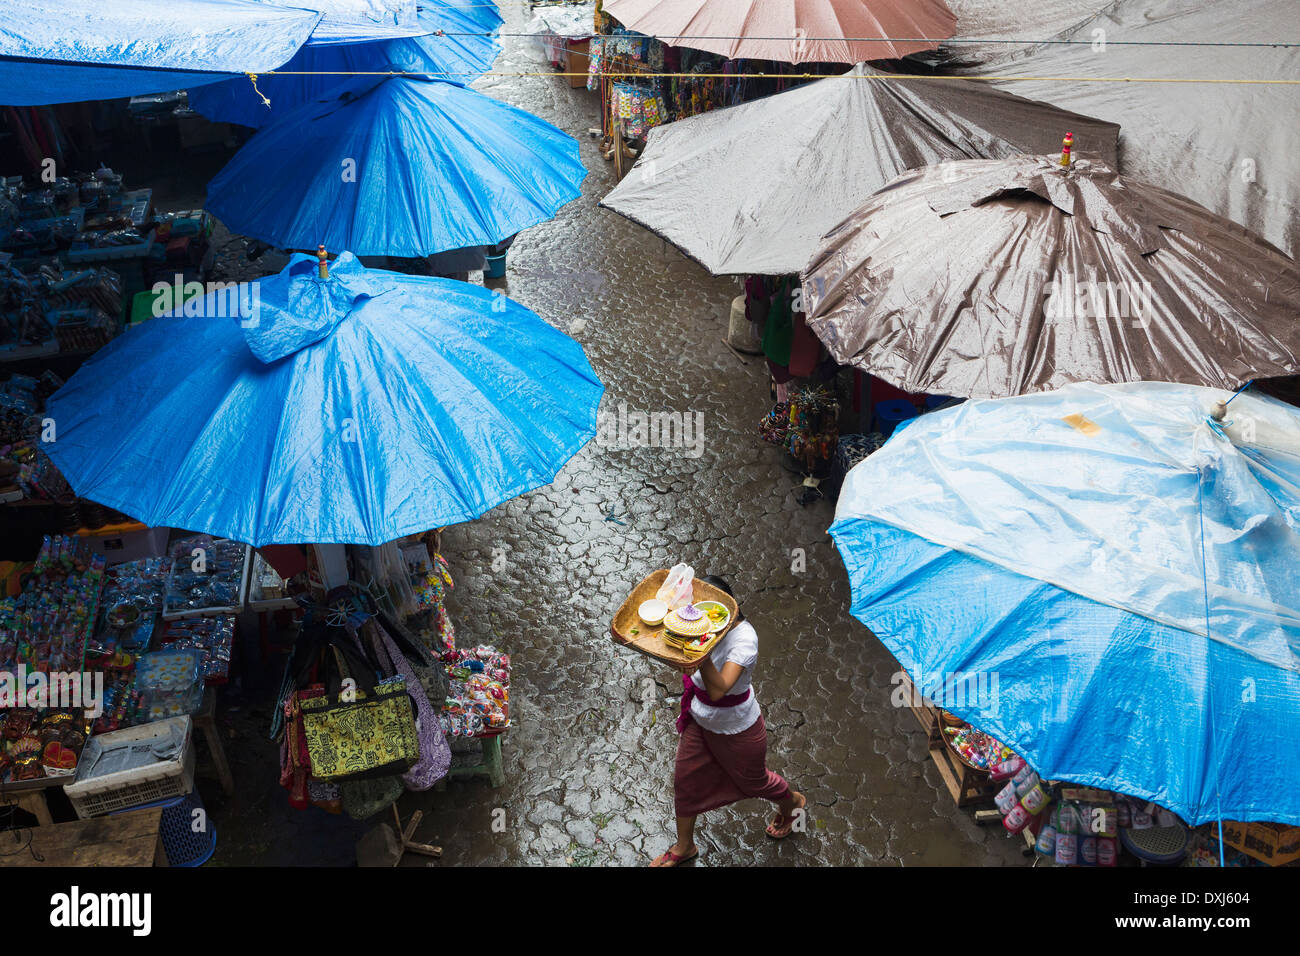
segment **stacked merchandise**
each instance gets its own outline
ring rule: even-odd
[[[172,563],[162,610],[164,620],[238,613],[242,605],[241,590],[249,550],[245,544],[206,535],[198,535],[175,543],[171,550]]]
[[[97,530],[107,525],[131,521],[126,515],[77,497],[45,452],[45,442],[57,440],[56,423],[44,416],[46,399],[63,384],[60,377],[48,369],[38,377],[0,372],[0,526],[6,530],[0,537],[0,558],[27,561],[40,548],[43,537],[52,534],[74,534],[82,529]]]
[[[170,562],[159,556],[116,565],[107,569],[103,599],[104,612],[102,625],[92,638],[87,649],[87,664],[105,672],[105,686],[102,712],[92,728],[96,734],[114,731],[141,722],[142,718],[139,696],[134,695],[137,657],[150,648],[162,607]]]
[[[25,184],[20,176],[0,181],[0,320],[0,357],[24,357],[27,353],[84,352],[98,348],[120,331],[129,303],[158,282],[202,280],[211,258],[212,219],[200,209],[158,215],[153,209],[151,189],[126,190],[120,175],[102,167],[98,171],[57,178],[53,183]]]
[[[94,258],[95,250],[134,250],[151,243],[151,189],[126,191],[121,176],[106,168],[29,185],[19,177],[9,177],[0,184],[0,197],[17,213],[0,246],[18,257],[34,258],[62,253],[74,261],[78,258]]]
[[[21,781],[72,773],[87,732],[85,707],[95,688],[85,666],[86,646],[100,609],[104,575],[103,558],[91,554],[78,538],[56,537],[45,542],[19,596],[0,600],[0,707],[3,711],[3,746],[0,750],[0,782]]]
[[[0,359],[21,357],[37,353],[41,355],[95,351],[117,335],[121,327],[123,293],[121,276],[111,269],[59,265],[56,261],[26,261],[21,268],[9,253],[0,253]]]
[[[990,781],[1004,784],[993,799],[1002,816],[1003,827],[1011,834],[1027,833],[1037,854],[1061,866],[1117,866],[1120,855],[1122,830],[1144,831],[1159,827],[1178,834],[1186,834],[1186,827],[1173,813],[1152,803],[1105,790],[1043,780],[1026,761],[996,739],[967,724],[944,727],[945,742],[972,766],[988,771]],[[1180,835],[1174,842],[1184,846],[1186,840]],[[1170,862],[1182,859],[1179,853]]]
[[[198,709],[202,701],[205,686],[203,666],[206,654],[202,649],[170,649],[147,653],[141,656],[137,664],[128,717],[130,723],[144,723],[192,714]]]
[[[449,691],[440,716],[444,732],[449,737],[479,737],[498,733],[508,728],[510,723],[509,699],[510,661],[509,655],[501,653],[491,646],[481,645],[467,650],[447,650],[440,657],[448,676]]]
[[[838,448],[838,430],[839,404],[834,394],[825,386],[808,386],[789,390],[789,401],[780,402],[760,421],[759,432],[764,441],[783,447],[806,474],[824,473],[832,456]]]
[[[57,376],[48,372],[39,379],[23,375],[12,375],[0,384],[0,503],[25,500],[52,501],[63,499],[72,493],[70,488],[41,448],[42,419],[45,400],[62,382]]]
[[[217,685],[227,683],[229,679],[235,632],[235,619],[233,615],[214,616],[184,619],[166,622],[160,636],[161,644],[171,651],[191,651],[198,654],[198,672],[207,685]]]
[[[30,672],[67,672],[81,670],[87,641],[91,634],[99,612],[105,569],[104,558],[90,553],[82,540],[74,537],[57,536],[46,540],[19,596],[0,600],[0,667],[11,671],[21,663]]]

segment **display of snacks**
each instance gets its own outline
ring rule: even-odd
[[[146,558],[111,566],[106,572],[103,600],[105,611],[103,625],[97,637],[107,643],[112,639],[115,649],[136,652],[147,649],[153,634],[155,619],[162,608],[170,562],[162,558]]]
[[[447,671],[449,690],[440,717],[444,733],[450,736],[482,736],[497,733],[508,728],[510,721],[509,698],[509,679],[510,657],[490,646],[482,645],[468,650],[449,650],[439,657]]]
[[[1013,751],[992,737],[962,722],[961,724],[944,727],[944,735],[950,747],[968,764],[980,770],[987,770],[1015,756]]]
[[[204,656],[200,668],[205,684],[223,684],[229,679],[231,656],[233,651],[235,628],[235,617],[230,615],[184,619],[166,622],[161,633],[161,642],[166,650],[197,650]]]
[[[99,613],[105,566],[102,556],[92,555],[81,539],[67,536],[46,537],[21,595],[0,600],[0,670],[13,670],[21,663],[30,671],[81,671],[87,643]]]
[[[249,549],[246,545],[225,539],[215,539],[207,535],[200,535],[177,543],[172,548],[172,565],[167,584],[162,617],[167,620],[196,616],[237,613],[243,605],[242,589]]]
[[[204,687],[203,666],[205,655],[203,651],[191,648],[153,652],[142,655],[136,666],[134,694],[138,696],[138,711],[142,721],[153,721],[171,717],[191,714],[201,705]]]

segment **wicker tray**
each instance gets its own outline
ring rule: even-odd
[[[664,625],[649,626],[640,620],[637,612],[641,603],[653,597],[668,575],[668,569],[662,569],[652,573],[637,585],[615,614],[610,627],[610,636],[615,643],[632,648],[646,655],[685,672],[691,672],[697,669],[702,659],[735,624],[738,613],[738,606],[733,598],[715,587],[697,579],[693,583],[695,599],[701,601],[715,601],[724,605],[730,613],[727,625],[709,639],[699,652],[688,656],[682,649],[664,640]]]

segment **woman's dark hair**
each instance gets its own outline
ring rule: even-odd
[[[724,578],[714,575],[700,576],[699,580],[711,585],[734,599],[735,595],[729,583]],[[737,600],[737,623],[745,620],[745,616]]]

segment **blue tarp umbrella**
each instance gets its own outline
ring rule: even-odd
[[[287,63],[321,21],[320,12],[243,0],[99,0],[93,3],[70,4],[46,0],[6,0],[0,38],[0,100],[7,105],[37,105],[142,95],[224,80],[235,74],[268,71]]]
[[[562,466],[595,434],[596,412],[603,390],[580,345],[506,297],[467,283],[366,269],[344,252],[321,280],[313,256],[295,255],[284,271],[238,291],[220,288],[187,303],[182,311],[137,325],[96,354],[47,404],[56,429],[50,455],[77,493],[123,511],[147,524],[207,532],[251,543],[382,543],[406,534],[474,518],[508,499],[550,482]]]
[[[396,78],[354,80],[334,90],[326,100],[306,103],[260,131],[209,184],[207,208],[235,232],[261,239],[281,248],[308,249],[323,241],[328,248],[346,248],[358,255],[422,256],[453,249],[494,244],[554,216],[560,207],[577,197],[586,173],[573,138],[530,114],[451,82]]]
[[[208,119],[259,128],[306,102],[326,96],[333,89],[352,80],[345,74],[393,71],[464,83],[490,68],[502,49],[495,34],[502,22],[494,4],[434,3],[420,11],[419,20],[433,33],[443,30],[443,34],[355,44],[308,44],[276,72],[258,77],[255,85],[246,76],[189,90],[189,104]]]
[[[975,402],[920,417],[849,473],[830,532],[848,570],[853,592],[852,612],[889,648],[925,695],[1019,751],[1043,777],[1122,791],[1166,806],[1194,825],[1217,819],[1300,822],[1300,409],[1245,392],[1231,401],[1221,422],[1208,414],[1230,392],[1185,385],[1137,383],[1124,385],[1079,384],[1039,395]]]

